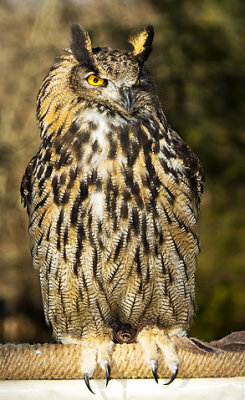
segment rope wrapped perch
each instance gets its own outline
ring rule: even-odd
[[[39,379],[82,379],[83,377],[80,371],[81,353],[81,349],[79,345],[46,344],[2,344],[0,347],[0,379],[22,380]],[[245,376],[245,331],[233,333],[220,340],[215,342],[207,343],[195,339],[191,340],[187,338],[175,338],[176,344],[180,357],[178,377],[183,378],[226,377]],[[116,344],[115,349],[113,353],[111,367],[111,378],[117,379],[126,378],[153,378],[150,369],[144,361],[141,347],[136,343],[129,344]],[[159,360],[158,372],[159,378],[169,377],[170,373],[162,357]],[[98,366],[93,376],[96,379],[105,378],[105,372]]]

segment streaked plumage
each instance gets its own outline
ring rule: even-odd
[[[27,208],[30,219],[29,229],[34,267],[39,271],[46,322],[52,327],[54,336],[62,343],[81,343],[84,355],[81,367],[87,381],[93,373],[97,360],[108,373],[114,340],[127,341],[138,340],[144,348],[146,358],[156,377],[157,363],[157,347],[161,349],[173,375],[177,372],[178,357],[170,336],[185,334],[194,313],[196,257],[199,251],[197,228],[197,219],[202,186],[202,169],[196,156],[168,124],[161,108],[150,73],[144,64],[150,52],[154,32],[151,26],[129,41],[135,46],[133,51],[125,52],[108,48],[92,48],[89,37],[77,25],[73,25],[71,49],[67,51],[50,70],[43,83],[38,95],[37,116],[40,127],[42,143],[38,152],[29,163],[22,181],[22,197]],[[91,85],[88,80],[91,75],[96,77]],[[104,83],[98,85],[98,78]]]

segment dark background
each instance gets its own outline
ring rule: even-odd
[[[1,86],[0,97],[0,234],[0,341],[28,342],[47,341],[51,335],[45,324],[42,310],[38,274],[32,270],[27,229],[27,215],[20,202],[19,185],[26,166],[39,147],[40,141],[35,119],[36,95],[46,72],[63,48],[69,47],[70,37],[69,29],[72,22],[77,22],[92,35],[94,46],[101,45],[130,50],[127,38],[149,24],[153,24],[156,32],[153,52],[148,62],[156,82],[163,109],[170,123],[198,155],[203,165],[206,177],[205,190],[201,206],[200,225],[202,252],[198,258],[197,281],[197,315],[190,334],[206,340],[217,339],[232,331],[245,329],[245,303],[244,238],[245,234],[244,207],[244,185],[245,171],[244,158],[245,136],[243,84],[244,80],[244,0],[191,0],[103,0],[79,1],[71,0],[15,1],[1,0],[0,5],[0,82]]]

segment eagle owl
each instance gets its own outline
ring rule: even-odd
[[[39,271],[45,317],[57,341],[66,344],[74,343],[82,346],[81,368],[87,386],[91,389],[89,380],[98,362],[104,370],[108,384],[112,352],[116,342],[138,342],[142,347],[144,356],[157,382],[157,362],[160,349],[171,372],[171,382],[177,374],[179,358],[172,337],[185,335],[193,316],[195,305],[195,279],[196,257],[199,251],[197,220],[202,187],[202,170],[198,158],[169,125],[163,112],[156,93],[152,77],[145,63],[151,51],[154,31],[151,25],[130,40],[132,51],[121,51],[104,47],[93,48],[88,34],[76,24],[71,27],[71,47],[51,68],[44,80],[38,95],[37,114],[42,142],[39,150],[28,165],[21,186],[22,198],[29,214],[29,229],[34,269]]]

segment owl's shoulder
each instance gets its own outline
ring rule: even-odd
[[[38,154],[36,154],[30,161],[27,166],[21,182],[21,199],[24,205],[24,207],[27,207],[28,214],[29,212],[29,207],[32,201],[32,192],[33,180],[34,172],[37,162],[38,158]]]
[[[193,199],[199,203],[203,190],[204,174],[202,166],[197,156],[178,134],[171,127],[168,123],[160,108],[158,114],[142,121],[141,127],[143,127],[144,134],[146,133],[147,140],[145,142],[146,154],[150,154],[152,160],[157,160],[157,166],[160,162],[161,168],[159,172],[162,179],[170,179],[177,188],[180,183],[183,182],[187,189],[191,191]]]
[[[203,192],[204,174],[203,168],[196,154],[192,150],[188,144],[170,127],[168,127],[165,137],[165,145],[161,147],[161,151],[168,160],[167,167],[164,168],[170,169],[172,174],[177,177],[181,180],[188,181],[188,184],[193,194],[194,198],[196,198],[199,204]]]

